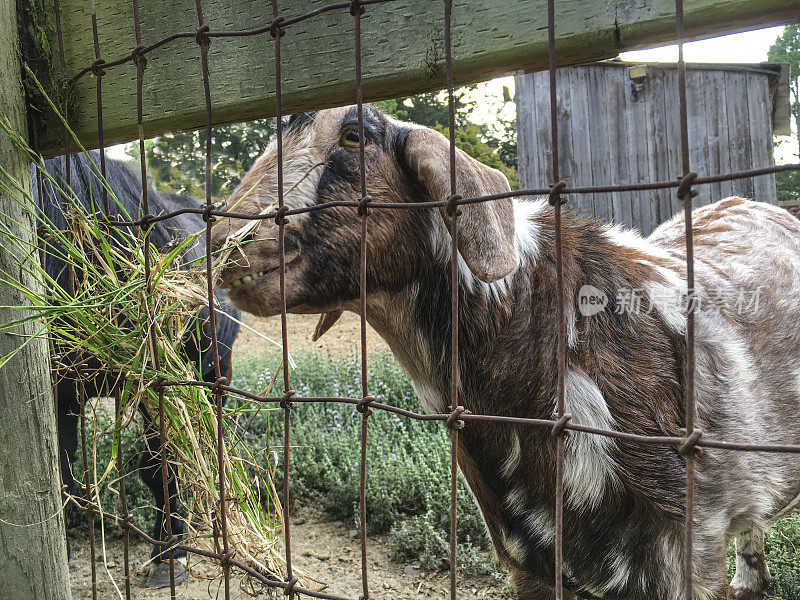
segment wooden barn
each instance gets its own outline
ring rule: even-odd
[[[620,184],[674,179],[681,175],[676,64],[659,63],[647,64],[611,61],[561,69],[557,73],[560,167],[561,177],[574,186]],[[687,64],[687,85],[691,168],[701,176],[773,165],[773,134],[789,134],[788,64],[765,63],[749,65]],[[516,76],[520,187],[547,187],[551,171],[549,79],[547,71]],[[571,195],[569,204],[596,217],[636,227],[646,236],[660,223],[682,209],[674,190]],[[734,194],[777,204],[775,178],[771,174],[750,179],[699,186],[696,207]]]

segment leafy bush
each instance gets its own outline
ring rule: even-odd
[[[369,421],[367,476],[367,525],[375,532],[392,531],[387,544],[392,558],[402,561],[418,560],[424,569],[437,569],[446,566],[449,555],[449,440],[441,423],[414,421],[377,410]],[[319,502],[330,516],[357,525],[361,418],[353,406],[334,403],[306,404],[298,403],[292,415],[290,481],[293,498]],[[290,373],[290,383],[299,396],[343,396],[357,398],[361,396],[360,364],[357,359],[315,352],[294,356],[299,366]],[[788,600],[800,597],[800,515],[795,513],[773,524],[766,541],[767,559],[774,578],[765,600]],[[502,572],[487,556],[490,544],[477,508],[463,481],[459,478],[458,499],[459,564],[467,573],[500,577]],[[388,352],[370,356],[369,386],[377,401],[416,411],[421,410],[409,380]],[[274,360],[253,357],[237,366],[238,386],[257,392],[262,391],[273,376],[263,365],[276,365]],[[281,452],[282,420],[273,418],[267,423],[254,423],[250,430],[263,438],[272,440],[273,448]],[[735,558],[731,547],[728,554],[729,577],[733,575]],[[272,394],[280,395],[283,389],[279,382]],[[282,480],[282,464],[277,473],[278,480]]]
[[[442,423],[422,422],[377,410],[369,419],[367,446],[367,523],[369,531],[377,533],[390,531],[389,552],[398,560],[419,559],[426,568],[441,568],[449,556],[450,472],[450,442]],[[358,527],[361,435],[361,416],[352,405],[336,403],[298,403],[292,414],[291,432],[290,481],[292,498],[317,501],[330,516]],[[310,351],[295,357],[298,367],[290,373],[290,384],[299,396],[360,398],[361,394],[360,360]],[[421,410],[409,378],[389,354],[384,352],[370,356],[369,389],[378,402],[416,411]],[[478,556],[491,548],[480,514],[463,481],[459,478],[457,503],[460,555]],[[276,364],[274,360],[252,358],[236,366],[236,386],[260,393],[275,375],[264,367]],[[261,441],[269,439],[280,454],[283,419],[274,418],[252,424],[249,435]],[[276,471],[277,483],[282,486],[282,463]],[[279,381],[273,394],[284,393]]]

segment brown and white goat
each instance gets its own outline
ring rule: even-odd
[[[697,423],[710,438],[800,444],[800,222],[781,209],[731,197],[694,211],[697,289]],[[665,224],[647,239],[565,212],[563,223],[568,365],[565,403],[575,423],[647,435],[679,435],[684,419],[685,298],[684,227],[681,217]],[[459,220],[460,282],[460,402],[473,413],[549,418],[555,410],[557,331],[553,210],[544,201],[501,201],[463,206]],[[573,432],[566,442],[564,537],[564,583],[569,592],[609,599],[670,600],[682,598],[685,465],[677,450]],[[440,210],[371,210],[369,217],[367,259],[367,320],[385,339],[413,380],[416,392],[430,411],[447,411],[450,364],[450,235]],[[697,599],[758,599],[769,578],[763,552],[763,532],[771,519],[790,510],[800,499],[800,461],[792,455],[706,450],[697,462],[693,579]],[[552,599],[554,570],[554,446],[548,429],[475,423],[462,430],[458,462],[480,507],[499,559],[509,568],[521,599]],[[358,311],[360,222],[353,207],[339,207],[292,216],[286,226],[286,303],[292,313],[324,313],[322,327],[329,327],[342,310]],[[357,111],[351,106],[298,115],[286,122],[284,137],[284,198],[289,208],[360,198]],[[432,130],[393,121],[374,108],[365,107],[366,181],[374,202],[424,203],[449,196],[448,140]],[[234,251],[220,275],[234,305],[263,317],[279,313],[277,225],[270,221],[250,226],[249,242]],[[265,151],[228,201],[229,209],[252,214],[270,211],[277,197],[277,153],[274,143]],[[458,151],[458,192],[465,197],[509,190],[505,177]],[[247,221],[224,220],[214,228],[216,248],[247,229]],[[731,539],[737,540],[737,572],[729,590],[725,578],[725,550]],[[606,299],[588,310],[581,303],[587,290]]]

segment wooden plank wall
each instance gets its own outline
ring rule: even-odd
[[[674,67],[649,65],[638,98],[634,94],[628,65],[602,64],[560,69],[557,74],[560,160],[562,178],[574,186],[620,184],[674,179],[681,175],[679,113],[677,94],[677,73]],[[718,71],[707,68],[689,69],[686,76],[691,167],[701,176],[774,165],[772,146],[772,96],[769,72],[762,69],[733,69],[721,67]],[[551,170],[549,80],[546,72],[516,76],[520,187],[547,187]],[[576,195],[570,197],[570,204],[588,215],[637,228],[647,235],[659,224],[683,209],[673,190]],[[701,186],[694,206],[701,206],[733,194],[777,204],[774,175],[744,180]]]

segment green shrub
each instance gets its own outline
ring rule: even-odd
[[[389,551],[398,560],[419,559],[426,568],[440,568],[449,555],[450,473],[450,441],[442,423],[416,421],[377,409],[369,419],[367,446],[367,523],[369,531],[378,533],[390,531]],[[361,416],[352,405],[337,403],[298,403],[292,414],[291,432],[290,481],[292,499],[314,499],[333,518],[358,526],[361,436]],[[360,362],[357,357],[350,358],[318,352],[310,352],[295,356],[297,367],[290,373],[290,384],[299,397],[310,396],[359,398],[361,394]],[[383,352],[370,356],[369,387],[377,402],[415,411],[421,410],[409,379],[389,353]],[[462,553],[474,548],[476,556],[490,550],[490,543],[478,510],[463,481],[459,477],[458,494],[458,536]],[[275,360],[252,358],[236,366],[237,385],[254,392],[262,392],[274,375],[264,365],[275,365]],[[267,438],[280,450],[283,427],[282,419],[272,418],[265,422],[253,423],[248,434],[261,443]],[[277,484],[282,486],[282,463],[276,473]],[[279,381],[272,395],[281,395],[284,389]]]

